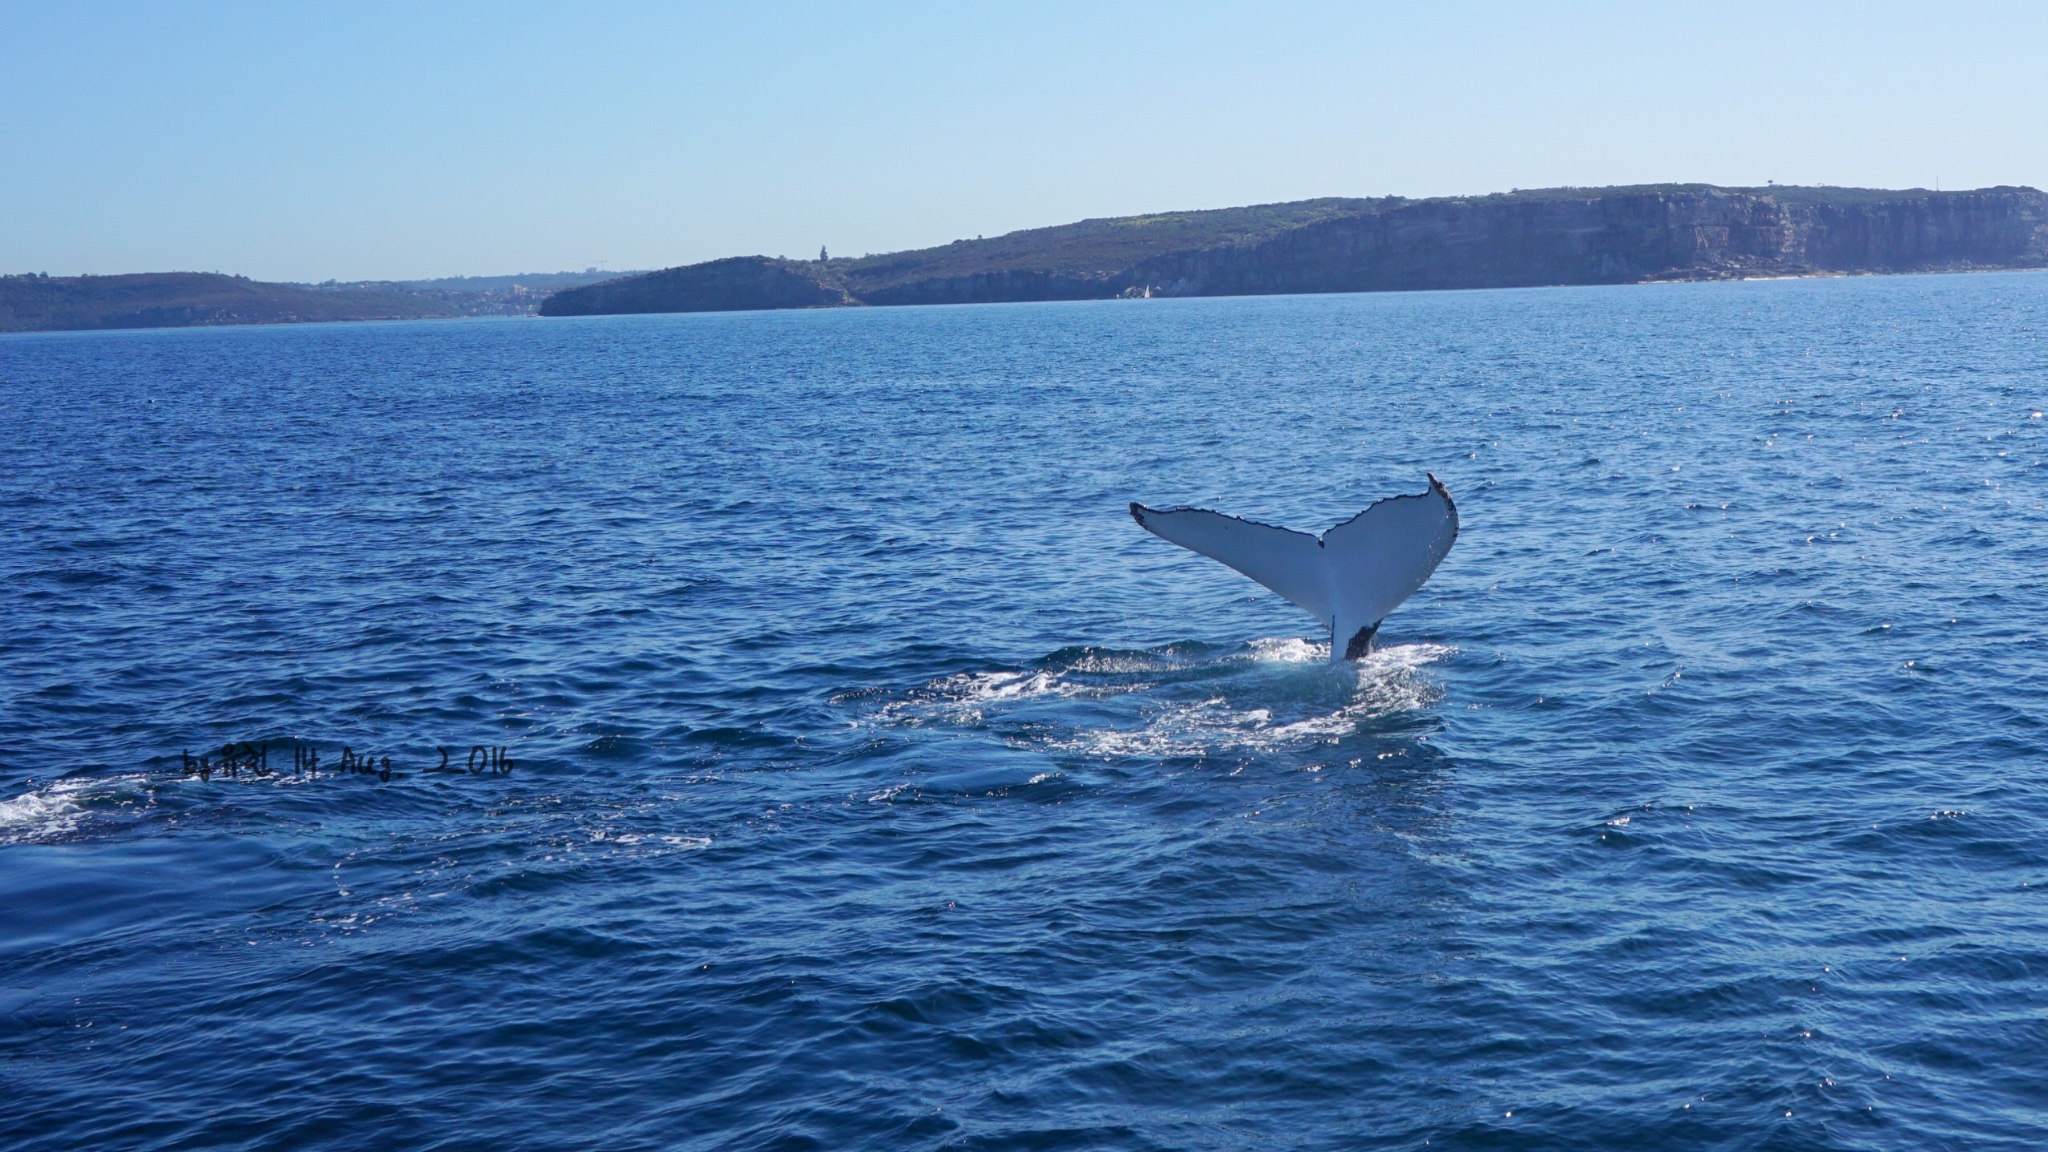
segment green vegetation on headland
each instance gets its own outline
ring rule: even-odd
[[[1503,287],[1783,276],[2048,267],[2048,195],[2031,188],[2003,187],[1957,192],[1800,187],[1729,188],[1673,184],[1584,189],[1558,188],[1459,198],[1326,199],[1228,209],[1089,220],[914,251],[821,261],[734,257],[567,289],[548,297],[539,310],[547,316],[878,305]]]
[[[327,283],[318,285],[266,283],[217,273],[149,273],[106,276],[52,277],[39,274],[0,276],[0,332],[198,326],[532,314],[549,292],[616,277],[593,269],[585,272],[398,282]]]

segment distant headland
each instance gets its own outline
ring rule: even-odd
[[[1310,200],[1248,207],[1090,220],[906,252],[810,262],[750,255],[629,276],[555,292],[538,309],[545,316],[895,305],[1512,287],[2048,267],[2048,195],[2027,186],[1943,191],[1777,186],[1745,188],[1676,184],[1531,190],[1473,197]]]
[[[177,327],[533,314],[549,292],[618,277],[622,273],[589,271],[428,280],[306,284],[269,283],[218,273],[169,272],[97,276],[55,277],[38,274],[0,276],[0,332]]]
[[[1084,221],[904,252],[813,261],[747,255],[645,273],[572,272],[412,281],[282,284],[214,273],[177,272],[75,277],[0,275],[0,332],[517,315],[557,316],[898,305],[1513,287],[2048,267],[2048,194],[2026,186],[1944,191],[1778,186],[1747,188],[1673,184],[1529,190],[1473,197],[1328,199]]]

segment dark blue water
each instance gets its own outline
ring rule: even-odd
[[[0,344],[0,1143],[11,1148],[2025,1148],[2048,1138],[2048,274],[2013,274],[1562,290],[17,336]],[[1420,490],[1430,469],[1457,495],[1463,536],[1362,666],[1330,669],[1314,621],[1239,577],[1139,531],[1124,503],[1199,504],[1319,532],[1381,496]],[[186,775],[182,755],[267,740],[271,774]],[[422,772],[478,745],[508,749],[511,773]],[[395,779],[338,771],[342,748],[393,762]],[[294,775],[293,742],[323,759]]]

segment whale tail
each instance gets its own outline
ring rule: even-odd
[[[1456,507],[1446,487],[1431,474],[1428,492],[1383,499],[1319,537],[1201,509],[1185,508],[1158,510],[1133,502],[1130,515],[1147,531],[1228,566],[1316,616],[1331,632],[1331,662],[1360,659],[1371,651],[1379,623],[1426,581],[1453,545],[1459,529]]]

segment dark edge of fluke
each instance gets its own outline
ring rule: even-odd
[[[1155,509],[1136,501],[1128,502],[1129,514],[1141,527],[1145,526],[1145,515],[1185,511],[1204,511],[1256,526],[1311,538],[1321,547],[1327,532],[1360,519],[1382,504],[1404,500],[1423,499],[1434,493],[1441,496],[1449,510],[1453,542],[1458,537],[1460,522],[1455,501],[1447,487],[1432,472],[1425,472],[1429,485],[1428,491],[1380,498],[1353,516],[1341,521],[1320,536],[1231,514],[1185,505],[1164,509]]]

